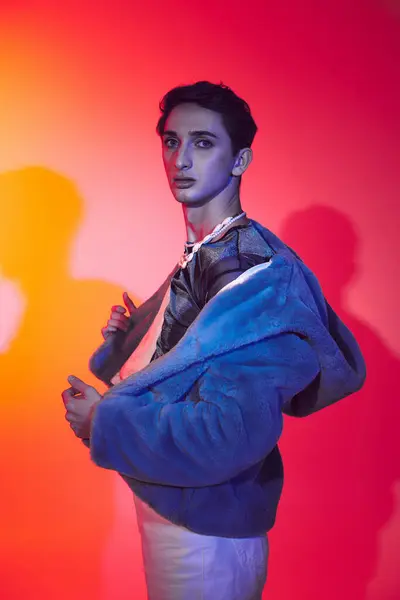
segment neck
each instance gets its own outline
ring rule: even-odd
[[[223,204],[216,202],[215,199],[202,206],[192,207],[194,206],[183,206],[183,211],[186,229],[187,242],[199,242],[207,235],[212,232],[215,227],[225,219],[241,213],[242,209],[238,191],[234,191],[236,192]]]

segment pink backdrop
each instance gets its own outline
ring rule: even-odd
[[[391,600],[400,598],[398,561],[400,533],[399,368],[398,285],[400,38],[400,9],[397,0],[210,1],[200,3],[120,0],[97,2],[34,0],[2,0],[0,7],[0,359],[2,383],[0,398],[0,597],[6,599],[145,600],[139,540],[129,491],[117,476],[94,467],[65,424],[60,393],[70,372],[93,382],[87,371],[87,359],[100,340],[99,331],[125,288],[140,302],[155,290],[178,258],[185,237],[180,214],[164,182],[159,143],[154,131],[160,98],[169,87],[203,78],[225,82],[249,101],[259,126],[254,161],[243,185],[243,202],[249,215],[274,230],[299,252],[319,276],[329,300],[358,336],[368,362],[369,378],[362,392],[305,421],[287,420],[282,446],[286,469],[286,486],[271,541],[270,574],[265,596],[269,600]]]

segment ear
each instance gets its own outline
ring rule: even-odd
[[[249,166],[252,161],[253,155],[253,151],[249,148],[245,148],[240,150],[236,157],[232,171],[232,175],[238,177],[242,176]]]

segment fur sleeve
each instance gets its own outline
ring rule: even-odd
[[[276,445],[282,430],[282,405],[305,387],[318,375],[319,367],[317,358],[308,343],[293,333],[283,333],[192,366],[186,372],[155,385],[138,395],[129,392],[129,385],[119,392],[117,386],[107,394],[106,399],[98,406],[93,420],[91,440],[91,457],[97,465],[145,482],[185,487],[197,487],[214,485],[228,480],[268,455]]]

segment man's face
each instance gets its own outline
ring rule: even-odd
[[[223,124],[220,114],[193,103],[184,103],[172,110],[166,122],[164,133],[162,137],[163,149],[163,160],[166,173],[171,190],[176,200],[186,205],[199,206],[205,204],[220,194],[229,184],[232,180],[232,171],[235,161],[232,151],[231,140]]]

